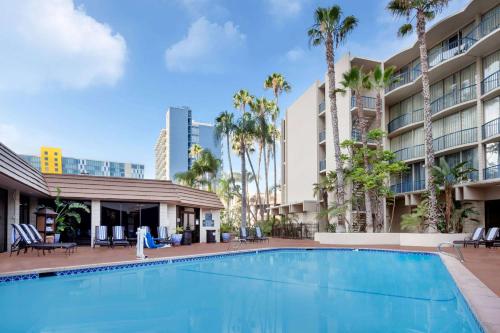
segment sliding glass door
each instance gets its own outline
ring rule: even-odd
[[[101,224],[109,227],[108,232],[112,233],[111,226],[125,226],[125,235],[130,238],[135,238],[137,229],[141,226],[148,226],[153,237],[157,237],[157,228],[159,224],[159,203],[140,203],[118,202],[101,202]]]

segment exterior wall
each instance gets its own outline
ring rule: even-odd
[[[307,200],[315,200],[313,193],[313,184],[318,181],[318,151],[317,124],[318,106],[320,102],[318,98],[318,91],[319,83],[315,82],[312,86],[287,109],[286,116],[286,142],[285,146],[286,152],[286,203]]]
[[[41,164],[41,170],[43,173],[60,174],[62,173],[62,157],[61,148],[41,147],[40,154]]]
[[[8,190],[7,205],[7,249],[10,249],[10,245],[11,245],[13,241],[12,236],[12,224],[19,224],[19,218],[20,196],[20,190]]]
[[[200,242],[202,243],[206,243],[207,237],[206,232],[207,234],[207,230],[215,230],[216,234],[216,242],[220,242],[220,210],[202,209],[200,211]],[[214,222],[214,226],[212,227],[204,227],[203,225],[203,221],[205,217],[205,213],[210,213],[212,214],[212,218]]]
[[[198,143],[203,149],[207,149],[211,151],[217,158],[222,159],[222,153],[221,142],[216,139],[214,126],[210,124],[201,123],[193,122],[192,139],[192,144]],[[198,130],[198,137],[194,137],[194,130],[196,127]]]
[[[166,129],[162,129],[157,140],[155,147],[155,179],[163,180],[167,180],[167,175],[166,164],[167,158],[166,135]]]
[[[176,209],[176,205],[170,204],[168,204],[167,213],[167,226],[169,234],[173,234],[176,233],[176,226],[177,226],[176,222],[177,214]]]
[[[188,153],[191,142],[190,141],[189,133],[192,122],[191,111],[189,108],[180,108],[170,107],[167,112],[167,125],[166,130],[167,140],[167,180],[173,180],[176,173],[183,172],[189,169]]]
[[[101,225],[101,204],[100,200],[92,200],[91,203],[91,244],[95,243],[94,242],[95,236],[95,227]],[[108,230],[109,234],[110,230]]]

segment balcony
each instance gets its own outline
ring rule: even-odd
[[[483,176],[485,180],[491,179],[500,178],[500,165],[497,165],[493,166],[483,169]]]
[[[470,33],[463,38],[471,40],[473,44],[500,27],[500,11],[497,7],[495,14],[482,21],[472,29]]]
[[[481,83],[481,91],[483,95],[499,87],[500,87],[500,71],[498,71],[494,73],[483,79]]]
[[[423,108],[421,108],[408,113],[406,113],[390,121],[388,125],[388,132],[390,133],[409,124],[419,122],[423,120]]]
[[[357,128],[353,128],[351,134],[351,139],[354,141],[358,142],[362,142],[362,140],[361,131],[358,129]],[[368,140],[368,143],[373,144],[377,143],[376,142],[375,140]]]
[[[428,57],[429,68],[439,65],[439,64],[467,51],[477,40],[473,38],[469,37],[464,37],[443,47],[432,50],[429,52]]]
[[[319,133],[319,142],[321,143],[325,141],[326,139],[326,131],[324,130],[320,132]]]
[[[434,100],[431,104],[431,111],[432,115],[436,114],[443,110],[458,104],[469,101],[476,98],[476,84],[456,90],[454,90]]]
[[[421,75],[421,70],[416,68],[410,71],[407,71],[395,76],[396,82],[392,83],[389,87],[386,88],[385,92],[387,93],[395,89],[414,81],[416,79]]]
[[[318,107],[318,113],[320,114],[324,112],[325,110],[325,101],[324,101],[320,103]]]
[[[420,158],[424,156],[424,146],[425,145],[422,144],[411,147],[409,147],[398,150],[394,152],[396,160],[401,160],[401,161],[413,159],[418,158]]]
[[[447,149],[453,147],[473,143],[477,141],[477,128],[476,127],[467,129],[455,132],[444,135],[433,140],[433,145],[434,151],[439,151]]]
[[[326,170],[326,160],[320,160],[319,163],[319,171],[322,172]]]
[[[391,185],[391,191],[395,193],[403,193],[422,190],[425,189],[425,180],[415,180],[414,182],[408,181],[403,182]]]
[[[362,96],[362,104],[363,108],[370,109],[376,109],[376,98],[372,97],[364,96]],[[356,108],[356,96],[351,96],[351,108]]]
[[[482,138],[485,139],[500,134],[500,118],[497,118],[482,125]]]

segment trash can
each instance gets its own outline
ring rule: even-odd
[[[190,230],[185,230],[183,233],[182,241],[182,245],[191,245],[192,243],[192,231]]]
[[[216,243],[216,230],[206,230],[206,242],[209,243]]]

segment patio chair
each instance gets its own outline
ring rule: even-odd
[[[170,244],[165,244],[157,245],[154,240],[152,236],[149,232],[146,232],[144,240],[144,243],[145,247],[152,249],[170,247]]]
[[[495,241],[499,234],[500,230],[500,228],[496,227],[493,227],[489,229],[487,234],[486,235],[483,240],[481,240],[479,244],[481,245],[485,245],[487,247],[491,247],[500,246],[500,242],[495,242]]]
[[[158,238],[154,239],[159,243],[162,244],[171,244],[172,242],[170,237],[168,234],[168,228],[165,226],[158,226],[157,230],[158,234]]]
[[[95,235],[93,247],[95,248],[96,245],[102,246],[106,246],[110,247],[111,243],[108,236],[107,230],[107,226],[96,226],[95,229]]]
[[[48,249],[50,253],[50,247],[51,247],[55,250],[56,248],[60,248],[65,249],[68,255],[72,251],[76,251],[77,247],[77,243],[73,242],[67,242],[61,243],[63,242],[53,243],[45,243],[39,232],[34,225],[28,224],[21,224],[21,228],[22,226],[27,232],[27,234],[32,236],[32,239],[34,239],[35,244],[40,244],[44,243],[46,244],[45,245]],[[43,248],[42,250],[43,254],[44,254]]]
[[[113,226],[112,229],[113,234],[112,239],[112,246],[130,246],[130,242],[126,239],[124,232],[124,227],[122,226]]]
[[[30,225],[22,224],[11,224],[15,234],[20,235],[15,240],[11,246],[10,255],[17,250],[17,256],[23,248],[25,253],[27,252],[28,248],[35,249],[37,250],[37,254],[39,255],[39,250],[42,250],[43,255],[45,255],[45,250],[49,251],[54,250],[57,248],[65,248],[68,255],[72,248],[76,247],[76,243],[46,243],[42,241],[39,241],[37,236],[42,239],[38,231],[36,234],[32,233]]]
[[[245,227],[240,227],[240,235],[239,240],[243,242],[251,242],[256,241],[256,238],[252,236],[249,236],[248,231],[249,230]]]
[[[255,239],[259,241],[267,241],[269,244],[269,238],[264,236],[262,233],[260,226],[256,226],[255,231],[256,234]]]
[[[472,245],[476,248],[478,247],[481,240],[484,234],[484,228],[482,227],[477,227],[470,236],[466,237],[463,241],[459,240],[453,241],[453,244],[461,244],[465,247],[467,247],[467,245]]]

